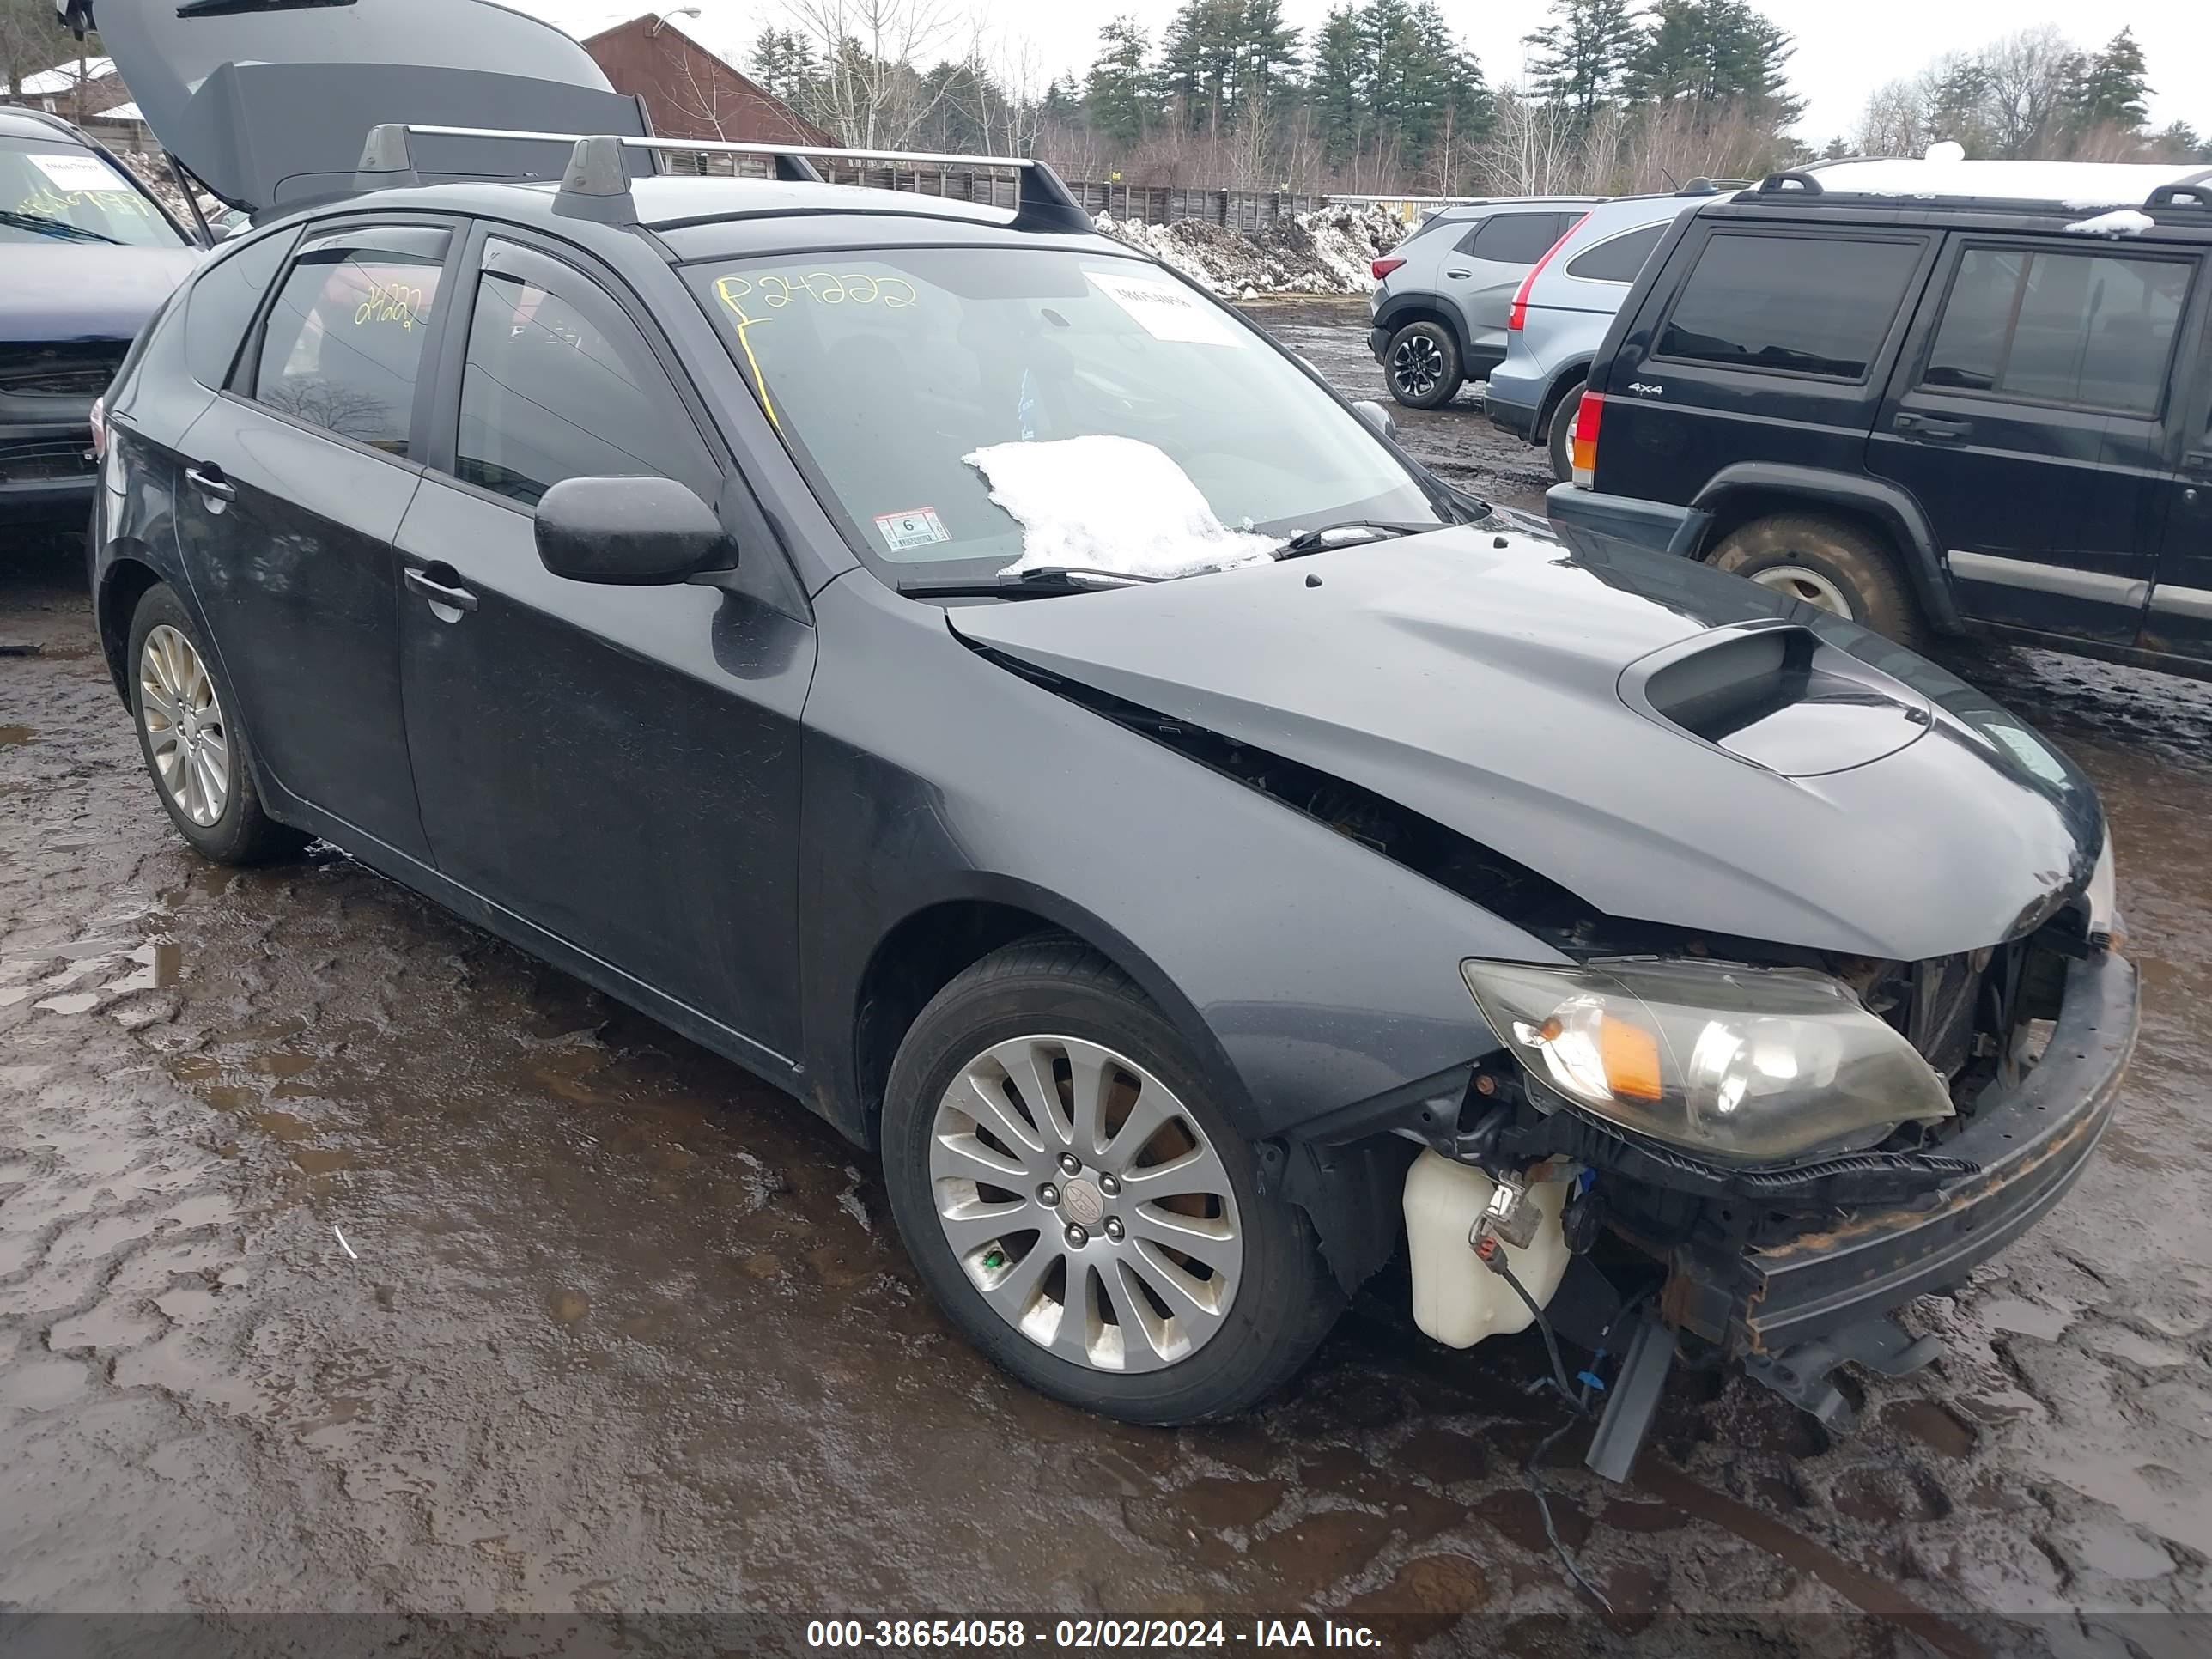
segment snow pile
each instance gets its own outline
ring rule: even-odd
[[[1098,230],[1166,264],[1218,294],[1365,294],[1376,287],[1369,264],[1402,240],[1409,228],[1392,212],[1379,204],[1333,204],[1255,232],[1234,231],[1193,219],[1159,227],[1101,214],[1095,218]]]
[[[1024,526],[1024,550],[1006,574],[1046,566],[1074,566],[1165,578],[1272,559],[1276,544],[1269,538],[1228,529],[1221,523],[1198,488],[1172,458],[1152,444],[1122,437],[1100,434],[1055,441],[1005,443],[981,449],[963,458],[985,475],[993,500]]]
[[[2074,234],[2113,235],[2139,234],[2155,229],[2158,223],[2152,216],[2137,210],[2121,209],[2070,223],[2063,227],[2066,232]]]

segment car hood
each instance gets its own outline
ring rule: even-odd
[[[8,281],[0,286],[0,341],[26,344],[80,340],[131,340],[204,255],[194,248],[143,247],[57,241],[49,244],[11,245],[6,253]]]
[[[987,651],[1360,785],[1540,872],[1607,915],[1812,949],[1909,962],[1981,948],[2028,932],[2087,884],[2103,840],[2103,817],[2087,779],[2021,723],[1955,678],[1868,632],[1694,562],[1622,546],[1572,551],[1505,519],[1267,565],[1093,594],[955,608],[947,616],[957,635]]]
[[[642,134],[648,130],[637,101],[616,94],[587,51],[555,26],[489,0],[301,0],[288,8],[247,0],[94,0],[82,6],[157,139],[219,198],[249,212],[349,192],[369,130],[380,123],[410,123],[556,133]],[[573,146],[425,138],[417,169],[427,184],[441,178],[557,178]]]

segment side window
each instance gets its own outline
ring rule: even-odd
[[[243,341],[280,270],[295,237],[280,231],[227,252],[204,270],[191,287],[187,303],[186,349],[191,375],[204,386],[219,389],[228,383]]]
[[[1553,213],[1495,215],[1485,220],[1462,245],[1462,251],[1476,258],[1510,264],[1533,265],[1562,234],[1571,221]]]
[[[2155,416],[2161,407],[2176,336],[2194,266],[2186,259],[1973,247],[1962,255],[1922,380],[1925,386],[1986,392],[2019,400]]]
[[[1583,280],[1625,283],[1633,283],[1657,246],[1668,225],[1662,222],[1618,234],[1588,249],[1568,263],[1565,269],[1568,276]]]
[[[254,399],[289,416],[396,455],[407,455],[415,393],[430,324],[435,314],[449,232],[426,228],[395,228],[324,237],[303,246],[286,276],[264,326],[252,386]]]
[[[1658,338],[1656,356],[1845,380],[1863,380],[1892,324],[1924,245],[1920,240],[1862,240],[1823,237],[1724,234],[1713,235],[1702,251]]]
[[[575,477],[667,476],[687,483],[711,502],[720,489],[720,471],[662,368],[636,327],[605,293],[574,269],[532,252],[495,242],[488,245],[476,297],[462,387],[455,470],[461,480],[532,506],[555,483]]]

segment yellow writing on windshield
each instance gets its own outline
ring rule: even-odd
[[[911,283],[896,276],[876,276],[860,273],[838,274],[825,270],[788,275],[769,274],[755,279],[739,276],[725,276],[717,283],[717,291],[726,306],[738,312],[741,301],[750,297],[768,309],[778,311],[802,299],[823,305],[880,305],[890,311],[907,309],[917,303],[918,294]]]
[[[736,319],[736,331],[740,345],[753,376],[757,395],[772,426],[781,436],[781,423],[750,338],[750,330],[769,319],[750,316],[742,301],[751,294],[751,283],[741,276],[724,276],[716,283],[716,295]]]

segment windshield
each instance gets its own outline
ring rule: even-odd
[[[731,336],[744,378],[857,550],[878,569],[965,576],[1062,562],[1170,574],[1265,556],[1276,540],[1354,519],[1432,527],[1450,513],[1368,428],[1238,317],[1148,263],[1110,255],[1005,247],[879,250],[718,263],[692,271],[700,298]]]
[[[147,197],[100,155],[76,144],[0,137],[0,244],[71,242],[171,247],[184,246],[183,239]]]

